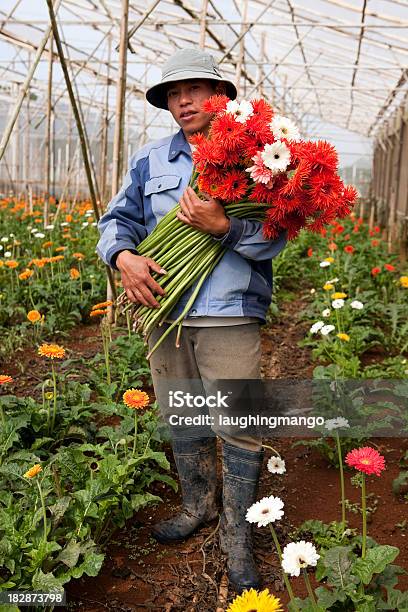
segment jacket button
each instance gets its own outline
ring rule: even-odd
[[[160,184],[162,183],[158,184],[158,188],[161,188],[162,184]]]
[[[196,308],[195,310],[194,308],[191,312],[191,314],[196,314],[197,312]]]

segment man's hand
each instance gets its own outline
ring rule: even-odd
[[[221,236],[229,231],[230,222],[225,213],[224,207],[215,199],[210,197],[206,200],[201,200],[191,187],[187,187],[180,200],[181,211],[177,212],[177,217],[184,223],[201,231],[216,236]]]
[[[160,305],[155,298],[152,292],[164,296],[165,292],[153,278],[150,273],[150,269],[161,274],[166,274],[166,271],[161,268],[153,259],[136,255],[124,249],[117,257],[116,264],[121,273],[121,277],[123,286],[130,301],[151,307],[160,308]]]

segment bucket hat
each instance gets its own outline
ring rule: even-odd
[[[169,84],[180,80],[197,79],[210,79],[216,81],[221,81],[225,83],[227,96],[232,100],[236,98],[237,92],[235,85],[230,81],[222,77],[215,60],[213,56],[201,50],[193,48],[187,48],[185,49],[180,49],[167,60],[162,69],[162,78],[160,82],[149,88],[146,92],[146,98],[155,107],[168,110],[167,99],[167,90]]]

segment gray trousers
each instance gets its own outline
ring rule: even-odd
[[[167,423],[169,416],[177,413],[177,408],[169,406],[169,393],[175,386],[179,380],[183,389],[188,388],[188,380],[192,380],[191,392],[195,394],[200,387],[204,395],[208,396],[216,393],[217,380],[236,379],[234,380],[260,379],[261,344],[260,339],[260,327],[258,323],[213,327],[197,327],[183,326],[179,348],[175,348],[176,330],[172,331],[153,354],[150,361],[153,384],[161,415]],[[218,416],[210,406],[208,410],[215,423],[210,426],[214,433],[230,444],[249,450],[256,451],[261,450],[261,439],[240,429],[237,436],[237,429],[219,425]],[[149,339],[150,350],[167,328],[167,323],[154,330]],[[227,409],[223,408],[223,414],[234,415],[234,400],[230,400]],[[188,409],[188,414],[201,413],[201,409],[192,407]]]

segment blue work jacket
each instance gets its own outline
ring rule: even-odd
[[[182,130],[175,134],[147,144],[131,158],[129,168],[120,191],[112,200],[99,223],[100,239],[97,246],[97,252],[105,263],[115,268],[116,254],[125,249],[136,250],[139,243],[147,236],[166,213],[177,204],[181,195],[188,185],[192,170],[191,150]],[[286,237],[284,232],[275,240],[264,239],[262,231],[262,223],[255,221],[231,217],[230,230],[224,237],[217,238],[226,248],[226,252],[209,277],[205,281],[188,313],[188,317],[207,316],[238,317],[257,317],[264,322],[271,299],[272,289],[272,259],[284,248]],[[182,312],[195,286],[184,293],[169,318],[174,319]]]

